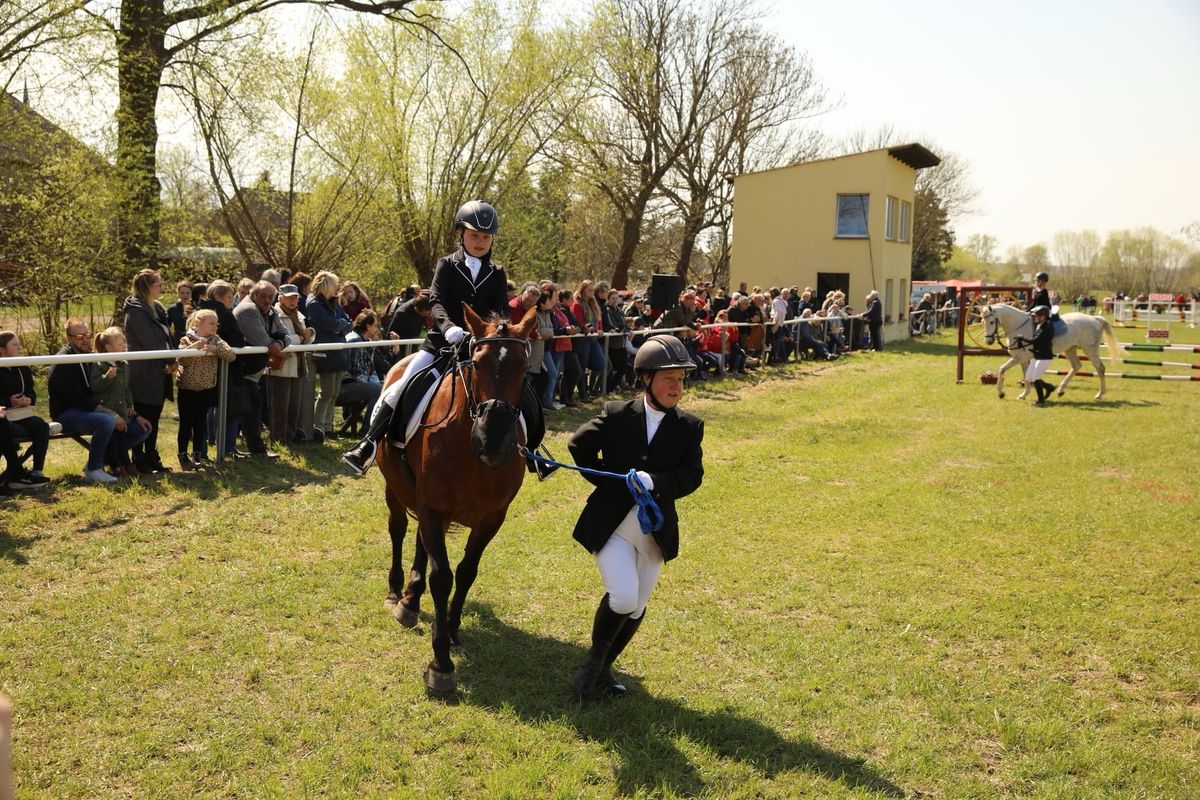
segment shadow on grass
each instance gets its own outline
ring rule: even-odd
[[[19,566],[26,566],[29,562],[28,558],[20,549],[27,547],[42,538],[42,536],[33,534],[21,535],[12,535],[0,529],[0,559],[5,559]]]
[[[1110,411],[1122,408],[1148,408],[1161,405],[1157,402],[1148,400],[1120,400],[1068,399],[1060,399],[1056,397],[1048,401],[1047,407],[1066,407],[1076,410],[1096,412]]]
[[[681,739],[700,746],[718,757],[748,765],[767,778],[799,769],[884,797],[903,797],[906,793],[862,760],[826,748],[809,739],[786,737],[762,723],[726,709],[699,712],[675,700],[650,696],[632,679],[630,696],[620,700],[579,703],[567,689],[570,678],[585,653],[580,646],[514,628],[498,619],[487,604],[468,603],[471,625],[463,630],[464,645],[459,657],[461,703],[516,714],[526,722],[540,724],[551,721],[572,726],[582,738],[600,743],[619,757],[617,781],[624,795],[670,792],[686,796],[702,795],[706,789],[702,772],[675,743]],[[634,646],[654,647],[652,628]],[[589,616],[580,609],[580,625]]]

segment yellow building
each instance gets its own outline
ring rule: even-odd
[[[855,313],[863,311],[869,290],[878,290],[885,315],[884,339],[909,335],[906,321],[911,280],[913,201],[916,170],[939,165],[940,159],[920,144],[908,144],[737,176],[735,180],[731,289],[745,283],[749,287],[814,287],[821,301],[832,288],[844,290]]]

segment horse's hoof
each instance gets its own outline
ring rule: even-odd
[[[393,611],[399,602],[399,598],[397,594],[393,592],[389,592],[385,599],[385,608]]]
[[[448,694],[456,691],[456,673],[452,671],[450,672],[440,672],[435,670],[430,666],[425,670],[424,677],[426,687],[432,692],[439,694]]]
[[[409,628],[413,628],[417,626],[419,622],[419,616],[418,612],[410,609],[399,603],[397,603],[393,609],[393,615],[397,622],[403,626]]]
[[[1005,393],[1001,392],[997,394],[999,399],[1004,399],[1005,397]]]

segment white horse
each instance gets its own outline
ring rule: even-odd
[[[1076,350],[1082,348],[1091,362],[1099,381],[1099,390],[1095,396],[1098,401],[1105,394],[1105,365],[1100,356],[1099,347],[1102,337],[1107,345],[1110,363],[1119,363],[1121,350],[1111,324],[1102,317],[1078,313],[1067,313],[1060,318],[1066,325],[1066,332],[1055,336],[1053,340],[1053,353],[1065,355],[1072,367],[1058,387],[1057,394],[1062,396],[1071,379],[1082,366]],[[983,305],[981,312],[985,330],[985,340],[988,345],[994,344],[999,337],[1001,327],[1009,342],[1003,345],[1011,357],[1000,369],[997,384],[998,396],[1004,398],[1004,372],[1016,364],[1021,364],[1022,374],[1032,358],[1031,342],[1036,327],[1031,314],[1008,304]],[[1017,399],[1024,399],[1029,389],[1028,382]]]

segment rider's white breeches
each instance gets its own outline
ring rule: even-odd
[[[1025,377],[1026,382],[1033,382],[1041,378],[1046,372],[1051,363],[1051,359],[1032,359],[1026,368]]]
[[[636,505],[630,513],[637,544],[629,540],[634,536],[623,536],[620,529],[611,536],[595,557],[605,589],[609,595],[609,604],[612,611],[619,614],[630,614],[632,618],[640,618],[645,609],[652,591],[657,581],[664,562],[660,551],[653,537],[642,534],[636,523]],[[621,527],[629,527],[629,515]]]
[[[436,355],[421,348],[417,353],[401,378],[389,386],[382,392],[370,417],[374,419],[376,414],[382,409],[383,404],[394,410],[405,387],[414,375],[434,362]]]

